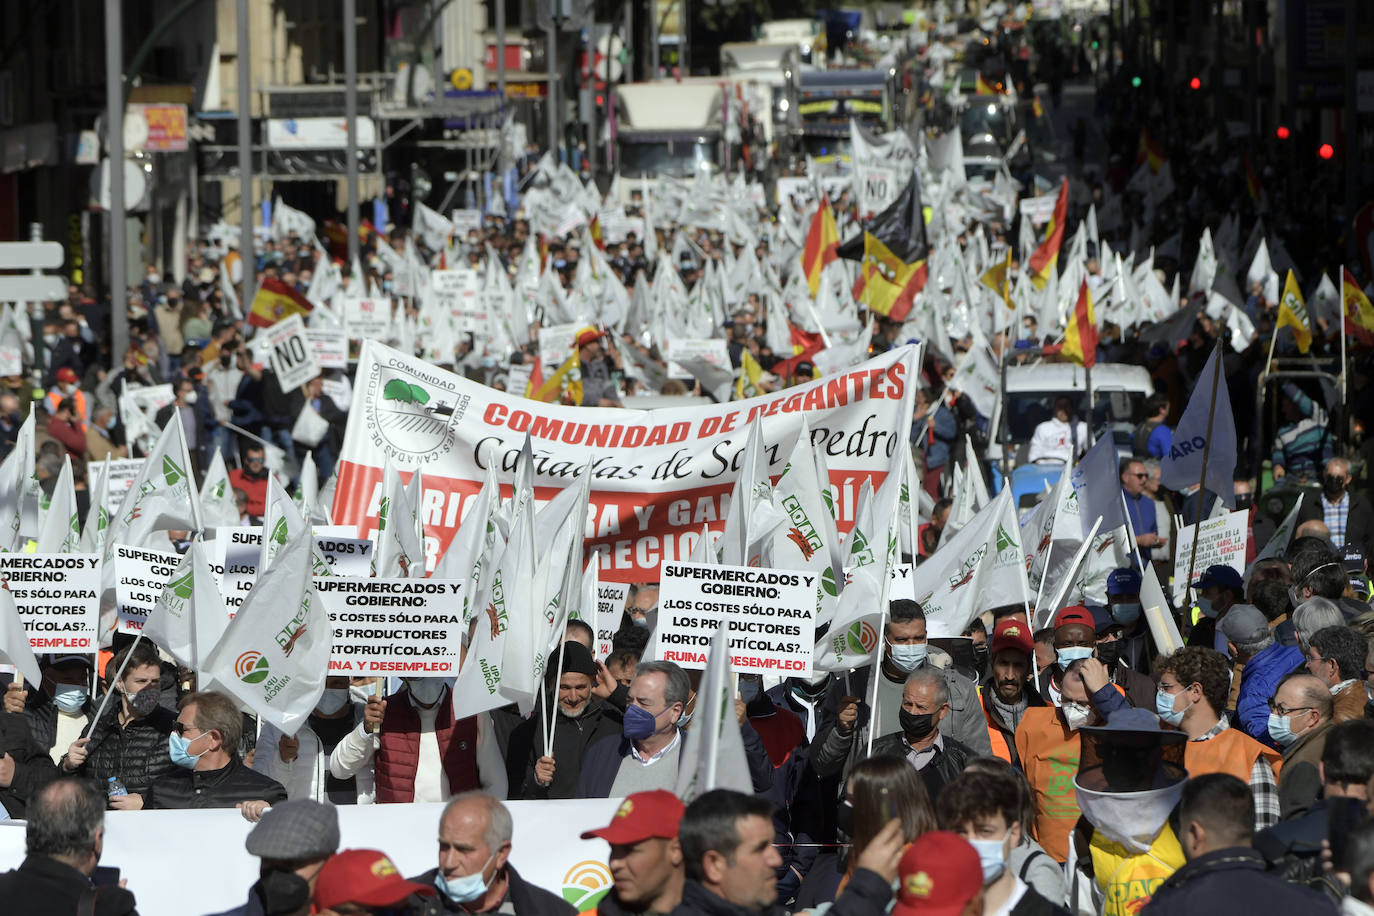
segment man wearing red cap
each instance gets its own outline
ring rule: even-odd
[[[611,892],[602,899],[596,911],[602,916],[635,916],[670,913],[681,901],[685,874],[678,830],[685,806],[674,793],[662,789],[631,794],[622,803],[608,826],[584,832],[581,839],[602,838],[611,846],[608,864],[614,882]]]
[[[50,417],[56,415],[63,400],[71,399],[74,406],[74,424],[84,433],[84,424],[90,417],[90,403],[79,386],[79,377],[73,369],[64,366],[55,373],[56,384],[44,396],[44,405]]]
[[[435,887],[406,880],[387,856],[378,850],[356,849],[341,851],[329,859],[319,872],[315,883],[314,902],[318,916],[368,916],[375,913],[390,912],[406,905],[412,895],[423,898],[434,897]]]
[[[1019,767],[1020,759],[1016,752],[1015,733],[1027,709],[1031,707],[1044,707],[1040,694],[1029,684],[1034,646],[1029,625],[1021,619],[1009,617],[997,622],[990,648],[991,665],[989,674],[979,686],[979,695],[987,722],[988,734],[995,755]]]
[[[946,831],[930,831],[916,838],[903,855],[899,865],[899,882],[896,902],[890,916],[983,916],[983,872],[978,854],[965,838]]]
[[[580,362],[583,394],[581,404],[585,406],[620,406],[613,376],[622,372],[621,357],[613,342],[613,337],[608,335],[605,339],[611,342],[609,349],[603,349],[601,332],[591,326],[581,330],[576,337]]]

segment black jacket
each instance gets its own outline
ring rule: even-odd
[[[612,735],[596,742],[589,747],[583,758],[575,798],[602,798],[609,797],[622,761],[630,755],[631,741],[622,735]],[[756,793],[766,793],[772,785],[772,766],[761,740],[753,727],[746,722],[740,729],[753,787]],[[692,739],[691,731],[681,731],[680,736],[679,763],[687,753],[688,744]],[[676,773],[670,782],[676,784]]]
[[[94,887],[88,877],[73,867],[46,856],[29,855],[18,868],[0,875],[0,900],[4,901],[3,910],[8,913],[43,914],[47,916],[74,916],[93,912],[97,916],[137,916],[134,893],[119,887]],[[82,909],[83,898],[93,901],[93,908]]]
[[[1287,913],[1308,916],[1333,916],[1337,911],[1330,901],[1318,892],[1289,883],[1266,872],[1264,858],[1251,847],[1233,847],[1207,853],[1186,863],[1159,886],[1142,912],[1148,916],[1214,916],[1221,913]]]
[[[168,740],[176,720],[176,714],[163,706],[156,707],[148,716],[132,720],[121,729],[117,720],[123,704],[118,697],[113,697],[103,717],[92,729],[85,762],[76,773],[103,782],[111,776],[118,776],[130,794],[145,795],[154,780],[173,771],[174,767],[170,759]]]
[[[517,916],[576,916],[575,908],[557,896],[525,881],[508,861],[505,867],[509,881],[507,896]],[[412,896],[412,912],[418,916],[442,916],[446,914],[468,913],[461,905],[452,902],[441,893],[428,898],[419,898]],[[435,886],[438,869],[434,868],[409,880],[431,887]]]
[[[145,808],[158,809],[229,808],[246,801],[261,800],[274,804],[287,800],[287,793],[280,783],[243,765],[238,756],[234,755],[229,764],[217,770],[195,771],[179,767],[177,771],[155,780],[145,798]]]
[[[53,701],[43,689],[29,690],[25,706],[24,715],[28,723],[30,735],[35,744],[46,751],[51,751],[56,740],[58,711]],[[98,706],[89,698],[83,708],[83,729],[95,715]]]
[[[1345,543],[1359,546],[1366,557],[1370,556],[1369,550],[1374,549],[1374,511],[1369,502],[1363,495],[1347,490],[1348,505],[1345,535]],[[1312,520],[1324,520],[1324,495],[1318,494],[1303,501],[1298,520],[1299,524]]]
[[[14,759],[14,772],[9,786],[0,789],[0,802],[11,818],[23,818],[28,801],[43,787],[58,777],[57,769],[47,751],[37,746],[31,739],[27,723],[23,714],[0,712],[0,751]]]
[[[835,899],[829,911],[836,916],[885,916],[892,894],[891,886],[876,873],[865,869],[856,869],[843,893]],[[776,904],[762,911],[752,910],[733,904],[702,886],[699,882],[690,879],[685,882],[682,901],[673,911],[671,916],[778,916],[786,911]]]
[[[552,783],[548,787],[539,785],[535,776],[535,762],[543,756],[544,742],[543,721],[547,721],[547,709],[542,702],[536,704],[535,713],[516,726],[506,750],[510,771],[510,798],[515,799],[567,799],[575,796],[584,758],[589,747],[604,738],[622,734],[623,720],[619,712],[593,696],[577,718],[568,717],[560,711],[554,716],[553,747],[555,770]]]
[[[919,774],[925,784],[930,801],[933,807],[943,786],[954,780],[963,770],[968,761],[978,755],[972,749],[953,738],[942,736],[943,750],[938,750],[932,761]],[[890,756],[905,759],[910,749],[905,735],[898,731],[874,740],[872,756]]]

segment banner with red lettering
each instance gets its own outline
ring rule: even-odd
[[[687,560],[704,526],[721,531],[751,422],[761,422],[770,477],[778,479],[795,444],[805,415],[814,447],[823,451],[830,474],[830,490],[840,532],[850,529],[862,483],[870,478],[877,489],[900,448],[908,448],[920,351],[918,346],[900,347],[841,373],[775,393],[729,403],[649,410],[577,407],[537,402],[489,388],[372,341],[364,342],[337,476],[333,521],[357,525],[360,537],[376,538],[384,462],[389,459],[407,482],[414,470],[422,472],[426,555],[430,570],[457,530],[469,500],[480,491],[488,460],[496,464],[506,498],[526,434],[533,442],[535,499],[542,504],[572,482],[590,462],[592,476],[587,535],[588,549],[600,549],[601,578],[611,581],[634,582],[657,580],[660,563]]]

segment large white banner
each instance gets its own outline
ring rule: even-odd
[[[234,809],[111,811],[105,813],[105,846],[100,865],[118,868],[143,916],[172,916],[223,911],[242,905],[259,874],[260,860],[248,854],[243,845],[252,826]],[[613,884],[606,864],[610,848],[601,839],[581,840],[580,832],[608,825],[622,799],[505,802],[514,820],[510,861],[526,881],[555,893],[584,913],[592,911]],[[444,804],[339,805],[340,849],[381,849],[405,877],[414,877],[438,865],[437,829]],[[19,867],[25,857],[25,822],[0,820],[0,871]],[[196,841],[162,843],[156,856],[143,852],[149,836],[194,837]]]
[[[824,452],[840,532],[852,527],[859,492],[866,479],[880,486],[899,449],[908,448],[919,348],[901,347],[838,374],[764,396],[721,404],[649,410],[573,407],[537,402],[496,391],[369,340],[363,348],[340,462],[332,518],[337,522],[357,525],[360,537],[375,537],[385,460],[404,472],[423,471],[422,511],[429,557],[448,544],[461,521],[467,501],[480,491],[488,461],[494,462],[507,494],[526,435],[532,441],[535,496],[541,505],[571,483],[590,463],[592,476],[586,548],[600,548],[600,569],[603,580],[637,582],[656,580],[660,563],[687,560],[705,525],[720,533],[751,422],[761,422],[769,477],[780,476],[806,418],[813,448]]]
[[[0,554],[0,585],[10,591],[35,653],[95,653],[101,586],[100,557],[96,554],[16,554]]]

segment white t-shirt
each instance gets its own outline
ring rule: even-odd
[[[1008,916],[1028,891],[1028,886],[1017,876],[1011,894],[1003,906],[994,911],[985,911],[984,916]]]
[[[1070,424],[1053,417],[1037,425],[1032,437],[1028,454],[1028,460],[1033,462],[1042,459],[1055,459],[1067,463],[1072,452],[1075,459],[1085,454],[1088,446],[1088,431],[1086,423],[1081,420],[1077,421],[1077,448],[1075,454],[1073,438],[1074,432]]]

